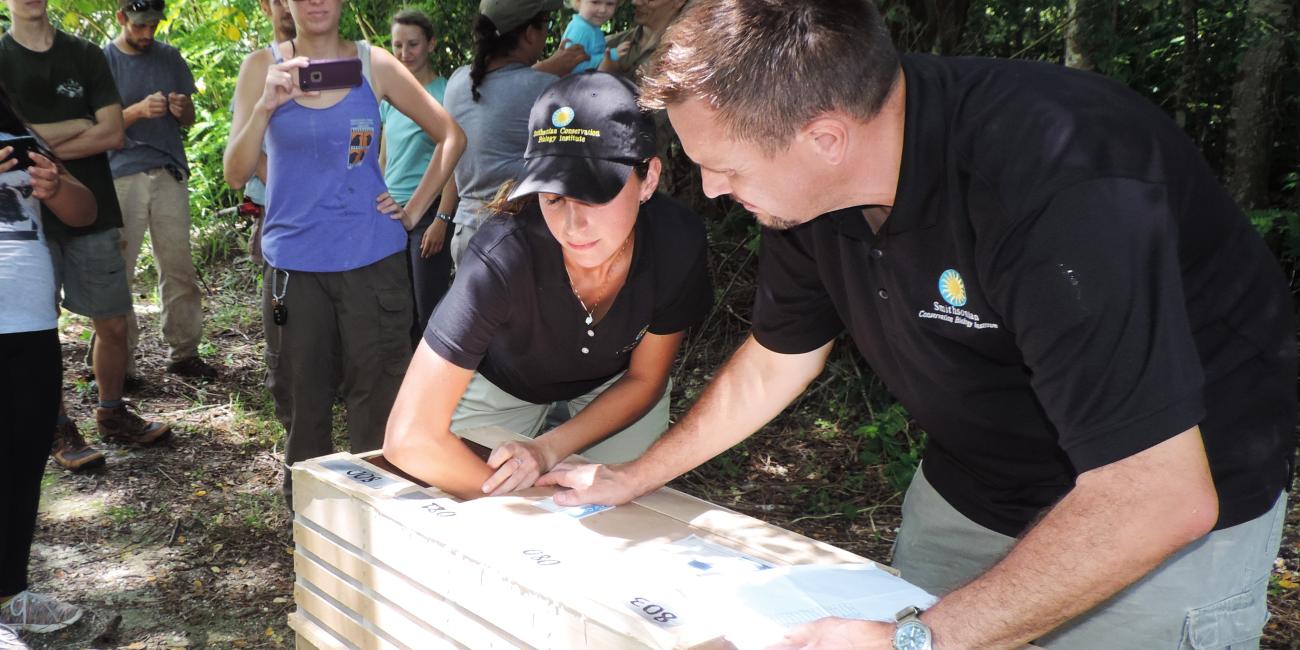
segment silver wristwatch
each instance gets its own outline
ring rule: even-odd
[[[897,650],[932,650],[932,634],[930,628],[920,620],[921,609],[915,607],[907,607],[896,614],[897,623],[893,640],[893,647]]]

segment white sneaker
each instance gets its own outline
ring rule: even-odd
[[[81,608],[60,601],[45,595],[24,591],[14,597],[0,609],[0,625],[9,627],[15,630],[42,633],[57,631],[69,626],[78,621],[83,613]]]
[[[0,625],[0,650],[30,650],[29,646],[23,642],[16,631],[11,627],[4,625]]]

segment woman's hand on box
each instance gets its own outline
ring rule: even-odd
[[[548,470],[554,462],[548,458],[545,446],[535,441],[510,441],[495,448],[488,459],[488,466],[496,471],[484,484],[482,490],[487,495],[500,495],[533,486],[542,473]]]

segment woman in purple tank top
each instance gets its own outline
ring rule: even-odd
[[[464,133],[396,58],[383,49],[343,39],[338,32],[343,0],[301,0],[289,4],[298,36],[248,57],[237,81],[230,139],[224,157],[226,180],[240,187],[254,172],[264,145],[267,157],[267,201],[262,243],[265,260],[263,308],[268,378],[278,417],[287,430],[286,463],[331,453],[332,406],[337,392],[346,402],[349,440],[353,452],[377,449],[382,443],[386,420],[410,356],[411,293],[405,260],[406,233],[436,198],[465,147]],[[378,101],[385,100],[421,127],[438,146],[419,184],[405,207],[390,199],[377,163],[380,121]],[[359,85],[308,92],[299,85],[310,64],[337,59],[360,60],[362,73]],[[292,510],[291,486],[286,472],[284,493]]]

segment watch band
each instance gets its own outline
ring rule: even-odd
[[[454,222],[454,215],[443,212],[437,212],[435,215],[435,219],[443,221],[449,224]]]

